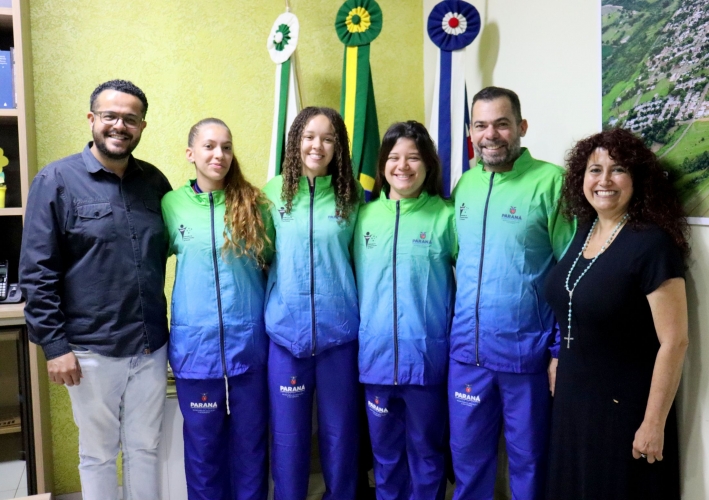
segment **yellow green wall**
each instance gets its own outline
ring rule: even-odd
[[[261,187],[265,182],[272,121],[275,68],[264,45],[273,21],[285,9],[283,0],[163,0],[112,2],[104,0],[34,0],[30,2],[38,160],[39,166],[81,150],[91,136],[86,118],[90,93],[101,82],[115,78],[130,79],[144,90],[149,100],[148,125],[135,155],[160,167],[176,187],[193,174],[183,156],[188,128],[202,117],[215,116],[224,119],[233,131],[236,153],[248,178]],[[423,72],[423,0],[378,0],[384,15],[384,29],[372,46],[371,62],[381,133],[391,122],[407,119],[424,120]],[[330,0],[291,0],[289,4],[301,23],[299,56],[303,104],[339,107],[343,47],[334,30],[334,19],[341,2]],[[54,459],[55,494],[79,491],[77,435],[65,389],[54,386],[50,393]]]

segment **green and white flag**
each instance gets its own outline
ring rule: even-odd
[[[268,169],[268,180],[279,174],[284,157],[286,141],[289,129],[296,116],[302,108],[298,80],[296,56],[295,52],[297,44],[299,31],[299,23],[297,17],[289,11],[280,15],[274,23],[267,41],[267,46],[271,59],[277,64],[276,71],[275,101],[272,137]]]

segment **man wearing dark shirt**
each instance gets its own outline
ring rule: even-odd
[[[130,155],[140,140],[148,105],[145,94],[129,81],[113,80],[99,85],[91,95],[88,119],[94,139],[79,153],[54,162],[42,169],[34,179],[29,193],[20,261],[20,284],[26,300],[25,315],[30,339],[44,348],[50,381],[67,385],[79,434],[80,475],[84,500],[118,500],[116,460],[120,448],[123,454],[123,499],[150,500],[160,499],[158,452],[166,383],[166,344],[168,337],[164,286],[167,249],[160,207],[161,197],[171,189],[166,177],[155,167]]]

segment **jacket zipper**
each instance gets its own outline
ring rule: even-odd
[[[215,211],[213,195],[210,191],[209,195],[210,205],[211,229],[212,253],[214,268],[214,272],[216,287],[216,294],[218,313],[220,343],[221,359],[222,363],[223,375],[226,380],[227,374],[226,365],[225,344],[224,327],[222,313],[222,306],[220,288],[220,284],[218,266],[218,259],[216,246],[215,227],[215,219],[214,221]]]
[[[483,263],[484,259],[485,245],[486,230],[488,207],[492,189],[495,172],[492,172],[489,183],[489,188],[485,204],[482,231],[482,236],[480,258],[477,287],[477,292],[475,312],[476,321],[475,336],[476,365],[480,366],[479,357],[479,312]]]
[[[315,356],[316,352],[316,337],[315,314],[315,309],[314,288],[315,284],[314,269],[313,231],[314,209],[315,179],[312,185],[309,182],[310,198],[310,225],[309,240],[310,262],[310,298],[311,314],[312,356]]]
[[[398,311],[397,288],[397,247],[400,212],[400,201],[396,201],[396,212],[395,229],[393,247],[393,312],[393,329],[394,351],[394,385],[398,385]]]

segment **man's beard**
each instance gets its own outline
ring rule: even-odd
[[[122,160],[128,157],[137,146],[139,142],[139,138],[137,141],[132,136],[129,143],[123,150],[117,151],[113,151],[109,150],[106,144],[106,138],[107,134],[93,132],[93,137],[95,146],[104,156],[113,160]]]
[[[501,158],[495,157],[488,159],[482,153],[482,148],[474,144],[474,149],[476,157],[482,162],[484,166],[496,167],[511,164],[518,159],[521,153],[521,138],[517,137],[512,143],[507,144],[507,154]]]

